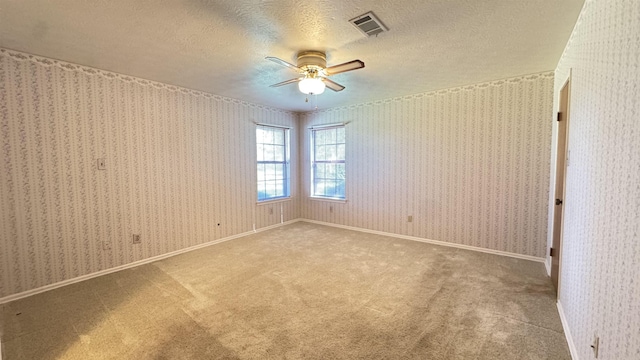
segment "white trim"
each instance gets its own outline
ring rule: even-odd
[[[565,162],[565,168],[563,188],[563,203],[560,210],[561,211],[560,236],[557,252],[558,250],[558,275],[557,294],[556,298],[559,299],[562,293],[562,280],[564,231],[565,213],[567,194],[567,180],[569,176],[569,171],[568,162]],[[571,100],[572,78],[572,68],[570,68],[567,76],[557,95],[561,93],[563,88],[567,85],[567,106],[566,115],[564,120],[566,123],[566,141],[565,145],[568,155],[569,149],[569,137],[571,113]],[[554,176],[554,199],[556,195],[555,192],[556,183],[555,174]],[[554,214],[554,220],[555,216],[556,206],[552,203]],[[558,102],[558,112],[560,105],[560,99]],[[553,222],[551,228],[553,232]],[[553,247],[553,241],[551,245]]]
[[[551,261],[550,257],[546,257],[544,261],[545,266],[547,274],[550,278],[551,274]]]
[[[320,201],[338,203],[346,203],[347,201],[347,199],[334,198],[324,197],[314,196],[310,196],[309,199],[313,201]]]
[[[291,196],[286,196],[288,197],[282,197],[269,199],[256,202],[257,207],[258,206],[271,204],[289,201],[292,201]]]
[[[363,232],[421,242],[491,254],[521,259],[538,262],[545,262],[545,259],[531,256],[501,251],[435,240],[385,232],[331,223],[301,218],[291,220],[268,226],[220,239],[164,254],[108,269],[66,280],[34,289],[0,298],[0,304],[7,303],[61,287],[104,275],[150,263],[181,254],[242,237],[256,233],[280,227],[298,222],[305,222]],[[564,333],[568,334],[567,329]],[[563,327],[565,323],[563,320]]]
[[[483,248],[466,245],[434,240],[412,236],[391,233],[367,229],[343,225],[307,219],[301,218],[299,221],[334,227],[350,230],[398,238],[432,244],[463,249],[468,250],[515,258],[544,263],[545,259],[543,258],[502,251]]]
[[[171,252],[148,258],[112,268],[107,269],[51,284],[19,293],[0,298],[0,304],[6,303],[24,298],[75,283],[112,273],[161,260],[181,254],[224,242],[254,234],[255,233],[264,231],[290,224],[300,221],[302,219],[294,219],[284,222],[268,226],[242,233],[200,244]]]
[[[342,127],[346,125],[347,123],[342,122],[340,123],[324,124],[318,125],[314,125],[309,127],[309,129],[313,130],[320,129],[331,128],[338,127]]]
[[[292,128],[293,127],[283,125],[279,125],[262,123],[255,122],[255,125],[260,126],[270,127],[286,129],[291,130]]]
[[[559,299],[556,303],[558,311],[561,321],[565,335],[567,341],[571,356],[573,360],[579,360],[578,352],[570,332],[569,325],[566,318],[563,308]]]

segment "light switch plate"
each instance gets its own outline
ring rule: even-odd
[[[98,159],[97,160],[97,169],[100,170],[106,170],[106,159],[104,158],[100,158]]]

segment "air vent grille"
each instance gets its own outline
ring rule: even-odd
[[[376,35],[382,32],[388,31],[388,29],[371,11],[362,15],[358,16],[354,18],[349,21],[364,34],[369,37]]]

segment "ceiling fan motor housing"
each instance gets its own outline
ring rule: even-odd
[[[318,51],[308,50],[310,51],[302,51],[298,53],[297,60],[297,66],[303,70],[314,70],[318,72],[326,68],[326,56],[324,52]]]

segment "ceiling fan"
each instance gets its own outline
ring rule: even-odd
[[[270,86],[271,87],[277,87],[297,82],[301,92],[305,94],[310,94],[317,95],[324,92],[325,87],[337,92],[342,91],[345,87],[327,78],[336,74],[359,69],[364,68],[365,64],[360,60],[355,60],[329,67],[326,66],[326,57],[325,53],[321,51],[308,50],[299,52],[297,56],[297,66],[276,57],[266,57],[266,59],[287,67],[299,73],[299,77],[284,81]]]

